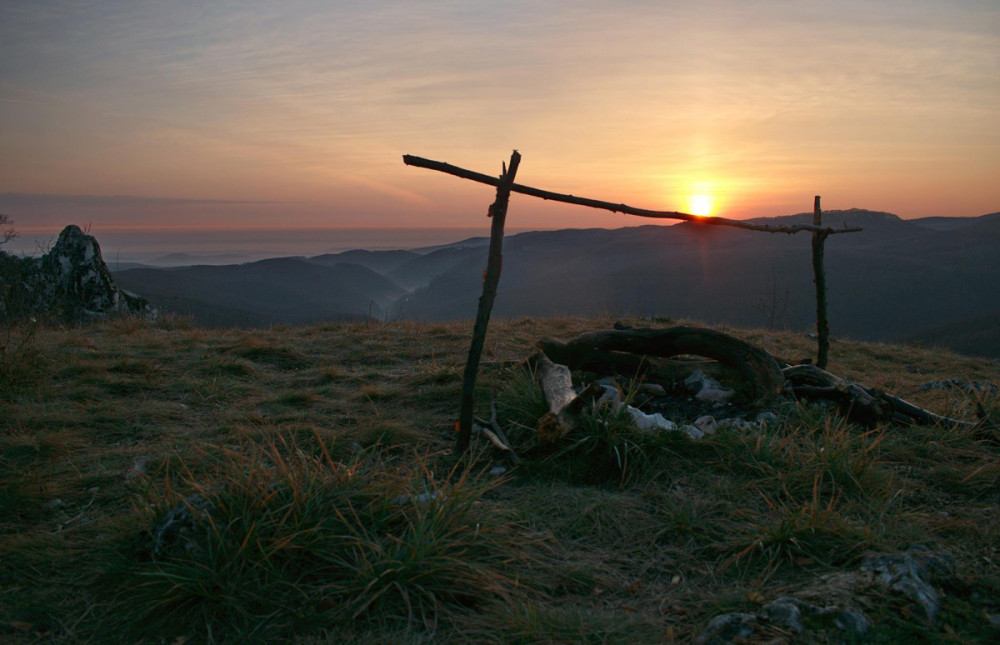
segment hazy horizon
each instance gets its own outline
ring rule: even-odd
[[[177,266],[187,264],[222,264],[239,263],[276,257],[311,256],[355,250],[410,250],[453,243],[472,237],[489,236],[489,228],[466,228],[409,228],[387,229],[381,228],[210,230],[196,229],[140,230],[88,229],[100,245],[103,258],[113,271],[118,263],[140,263],[155,266]],[[6,245],[4,250],[23,255],[37,256],[45,252],[57,238],[59,230],[41,233],[21,233]],[[510,230],[511,235],[521,230]]]
[[[92,226],[88,224],[76,224],[97,239],[106,263],[114,270],[117,264],[138,263],[161,267],[195,264],[234,264],[276,257],[303,256],[307,257],[353,250],[416,250],[450,244],[471,238],[489,238],[491,221],[482,216],[479,227],[352,228],[348,227],[225,229],[190,228],[149,228]],[[15,254],[38,257],[49,249],[64,226],[40,230],[22,229],[14,222],[18,234],[2,250]],[[619,224],[593,227],[567,226],[560,229],[597,228],[611,230],[640,226],[672,226],[679,223],[673,220],[653,220],[642,218],[617,216],[614,220]],[[531,231],[560,230],[555,228],[508,227],[504,230],[507,236]],[[916,222],[925,219],[972,219],[994,213],[984,213],[979,215],[936,218],[899,218]],[[778,217],[800,215],[804,213],[788,213]],[[827,209],[828,212],[851,209]]]

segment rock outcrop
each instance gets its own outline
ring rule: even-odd
[[[40,258],[20,258],[0,252],[0,318],[38,317],[58,322],[72,323],[98,319],[116,314],[127,314],[153,318],[156,313],[144,298],[118,288],[110,271],[103,260],[99,244],[94,237],[86,234],[78,226],[70,225],[62,231],[53,247]]]
[[[875,624],[858,607],[876,608],[880,603],[871,597],[889,591],[906,598],[918,611],[908,610],[901,615],[911,621],[927,620],[933,626],[941,609],[941,595],[934,584],[955,583],[955,559],[949,552],[915,543],[904,552],[876,554],[868,554],[861,563],[860,570],[836,573],[822,577],[814,587],[801,589],[795,597],[783,596],[765,605],[754,613],[731,613],[715,616],[695,642],[704,645],[725,645],[731,643],[760,642],[796,642],[858,642]],[[983,617],[993,624],[995,617],[991,614]],[[809,601],[819,601],[822,606]]]

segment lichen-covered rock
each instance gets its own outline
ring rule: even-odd
[[[155,526],[151,532],[152,542],[152,551],[154,555],[161,555],[178,548],[189,554],[197,554],[200,548],[197,542],[197,535],[199,530],[203,529],[211,513],[212,503],[200,494],[194,494],[186,498],[183,498],[172,507]]]
[[[855,640],[868,631],[870,626],[868,619],[861,612],[834,607],[821,607],[794,597],[782,597],[766,605],[754,614],[742,613],[725,614],[717,616],[710,621],[704,632],[696,641],[699,645],[726,645],[731,643],[746,642],[751,637],[758,638],[765,642],[785,642],[783,635],[793,634],[800,638],[811,628],[826,636],[812,634],[821,640],[829,638]]]
[[[737,641],[743,641],[753,635],[758,622],[757,615],[743,613],[731,613],[717,616],[710,621],[705,631],[695,642],[699,645],[723,645]]]
[[[751,638],[765,642],[787,642],[787,636],[793,636],[792,642],[855,642],[871,631],[872,623],[867,616],[856,608],[862,604],[872,604],[870,599],[859,604],[857,598],[866,596],[873,587],[899,593],[921,608],[930,624],[934,624],[940,611],[940,596],[933,583],[953,581],[955,574],[955,559],[947,552],[925,545],[914,544],[903,553],[871,554],[865,557],[858,571],[839,572],[822,577],[816,585],[796,591],[795,596],[780,597],[763,606],[755,614],[741,613],[724,614],[714,617],[696,643],[712,645],[746,642]],[[994,616],[986,614],[987,621],[994,622]]]
[[[806,617],[826,628],[832,627],[849,633],[852,638],[867,632],[869,628],[869,621],[861,612],[833,607],[820,607],[797,598],[784,597],[771,602],[762,609],[759,615],[771,623],[801,635],[806,629]]]
[[[923,609],[929,622],[934,623],[940,610],[939,594],[931,582],[936,578],[947,580],[954,572],[954,560],[949,554],[932,550],[922,545],[911,545],[906,552],[868,556],[861,565],[861,571],[869,576],[872,582],[904,595]]]
[[[151,318],[155,317],[155,312],[144,298],[118,288],[104,260],[95,237],[85,234],[78,226],[70,225],[63,230],[49,252],[37,259],[19,258],[0,253],[0,315],[8,318],[42,316],[61,322],[78,322],[102,318],[114,314],[131,314]]]

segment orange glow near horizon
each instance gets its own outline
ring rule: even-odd
[[[714,197],[703,194],[697,194],[689,196],[689,209],[691,213],[700,217],[709,217],[713,215],[714,205]]]
[[[464,228],[476,228],[472,225],[462,226],[395,226],[374,225],[369,227],[328,225],[304,225],[284,226],[278,225],[262,226],[204,225],[184,223],[172,226],[137,226],[117,225],[81,226],[85,233],[94,229],[106,233],[161,233],[180,232],[191,233],[202,232],[209,233],[233,231],[250,232],[311,231],[366,231],[383,230],[387,231],[410,230],[420,230],[424,231],[437,230],[448,231]],[[15,223],[15,229],[18,235],[33,235],[59,233],[68,223],[37,227],[19,227]],[[529,229],[513,229],[517,230],[531,230]]]
[[[502,10],[492,3],[473,3],[459,13],[447,3],[391,3],[374,11],[367,3],[296,2],[293,7],[252,0],[194,16],[169,2],[124,12],[113,3],[94,3],[54,20],[49,2],[28,3],[3,17],[5,68],[0,81],[0,209],[21,231],[58,230],[70,221],[99,230],[245,230],[483,226],[494,190],[401,163],[401,154],[421,155],[495,177],[514,147],[523,154],[517,183],[631,206],[737,219],[810,212],[813,196],[822,194],[825,207],[885,210],[906,219],[933,216],[978,216],[1000,210],[1000,142],[981,133],[996,131],[995,105],[1000,98],[994,52],[1000,51],[1000,3],[754,3],[720,0],[707,12],[694,0],[654,3],[536,3],[531,12]],[[509,224],[540,229],[631,226],[647,221],[516,196]]]

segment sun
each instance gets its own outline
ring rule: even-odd
[[[703,194],[696,194],[689,197],[689,209],[692,214],[702,217],[708,217],[712,215],[714,203],[714,197]]]

